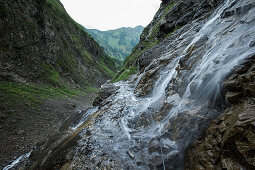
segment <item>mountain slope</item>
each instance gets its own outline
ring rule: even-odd
[[[39,141],[46,137],[49,132],[62,121],[66,119],[76,106],[81,105],[86,106],[92,99],[89,93],[94,93],[96,89],[113,76],[116,70],[114,61],[105,54],[96,41],[87,34],[82,27],[69,17],[59,0],[5,0],[0,2],[0,109],[0,126],[1,140],[0,151],[1,155],[0,168],[5,161],[18,155],[24,153],[24,148],[30,149]]]
[[[81,84],[97,86],[112,76],[113,72],[109,69],[114,69],[114,64],[109,57],[106,56],[103,51],[93,39],[77,24],[69,17],[61,3],[57,0],[45,0],[41,1],[23,1],[27,7],[20,6],[18,2],[7,1],[1,2],[1,40],[0,44],[1,54],[1,63],[0,67],[2,80],[6,78],[17,81],[37,81],[60,85],[66,84],[75,86]],[[54,81],[52,77],[57,77]],[[92,80],[96,82],[91,83]]]
[[[134,28],[126,27],[120,28],[115,30],[103,31],[98,30],[94,29],[86,29],[88,32],[99,44],[105,51],[108,55],[115,59],[120,60],[118,61],[123,62],[125,59],[131,52],[133,48],[139,41],[140,36],[144,28],[142,26],[138,26]]]

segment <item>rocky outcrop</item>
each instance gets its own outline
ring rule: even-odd
[[[234,67],[235,74],[231,75],[228,79],[229,80],[225,81],[224,85],[227,91],[226,96],[227,101],[232,104],[235,104],[239,102],[244,98],[255,96],[255,87],[254,83],[255,73],[255,64],[254,66],[255,60],[255,55],[250,57],[245,60],[239,65],[235,68]]]
[[[187,159],[186,165],[186,169],[251,169],[255,169],[255,113],[255,102],[254,98],[252,99],[246,100],[226,111],[220,116],[211,123],[201,138],[195,141],[192,148],[188,150],[186,157]]]
[[[245,60],[232,71],[236,72],[230,76],[225,82],[224,85],[226,89],[226,100],[233,105],[223,113],[219,117],[212,121],[201,137],[195,141],[187,152],[186,157],[187,160],[186,165],[186,169],[221,169],[219,168],[228,169],[255,169],[255,97],[255,88],[254,84],[255,68],[255,56],[253,55]]]
[[[183,0],[179,1],[173,0],[162,1],[160,8],[154,17],[152,21],[144,30],[140,38],[140,42],[133,50],[130,56],[125,61],[127,67],[134,65],[139,65],[140,69],[141,70],[151,62],[151,61],[164,52],[165,48],[162,44],[162,41],[170,36],[173,32],[177,30],[183,26],[203,16],[207,16],[211,14],[216,7],[223,1],[221,0],[212,0],[214,1],[204,0],[200,1],[196,0]],[[153,50],[153,56],[151,54]],[[155,51],[156,49],[156,55]]]
[[[112,95],[115,92],[119,89],[119,87],[114,85],[115,84],[106,84],[102,86],[98,94],[98,95],[93,102],[93,106],[101,106],[102,102]]]

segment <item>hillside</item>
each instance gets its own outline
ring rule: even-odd
[[[59,123],[67,118],[78,105],[88,105],[92,99],[90,94],[95,92],[100,86],[113,76],[116,70],[114,61],[105,54],[96,41],[91,38],[88,33],[68,15],[59,0],[5,0],[0,2],[0,105],[0,122],[1,144],[0,148],[1,156],[0,166],[5,161],[13,157],[24,150],[21,149],[28,145],[27,149],[33,147],[35,143],[46,137],[49,132],[55,126],[59,126]],[[8,145],[9,141],[13,145]]]
[[[120,64],[123,63],[126,58],[131,52],[134,47],[138,44],[140,37],[141,34],[144,28],[141,26],[134,27],[136,28],[125,27],[114,30],[105,31],[101,31],[96,29],[86,29],[90,35],[94,38],[105,51],[108,55],[117,60]]]
[[[55,140],[54,144],[49,147],[45,144],[38,148],[43,148],[34,160],[33,169],[61,168],[86,169],[136,169],[175,170],[185,169],[189,170],[198,169],[204,170],[211,169],[255,169],[255,140],[255,113],[255,35],[255,4],[253,0],[162,0],[162,3],[152,22],[144,29],[140,41],[126,60],[123,69],[115,78],[115,83],[110,82],[101,87],[97,97],[93,103],[94,107],[84,112],[81,120],[71,134],[60,140]]]

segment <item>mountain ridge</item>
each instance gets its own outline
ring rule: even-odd
[[[110,57],[111,57],[121,65],[125,59],[131,52],[133,48],[138,42],[143,29],[143,26],[140,25],[133,28],[131,27],[121,27],[121,28],[104,31],[101,31],[97,29],[87,29],[84,27],[87,32],[94,38]]]

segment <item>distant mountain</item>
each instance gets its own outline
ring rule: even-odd
[[[121,64],[131,52],[134,47],[138,44],[140,37],[141,34],[144,28],[143,26],[138,26],[134,28],[129,27],[125,27],[114,30],[105,31],[101,31],[96,29],[85,29],[99,44],[105,51],[108,55],[114,59],[119,61]]]

